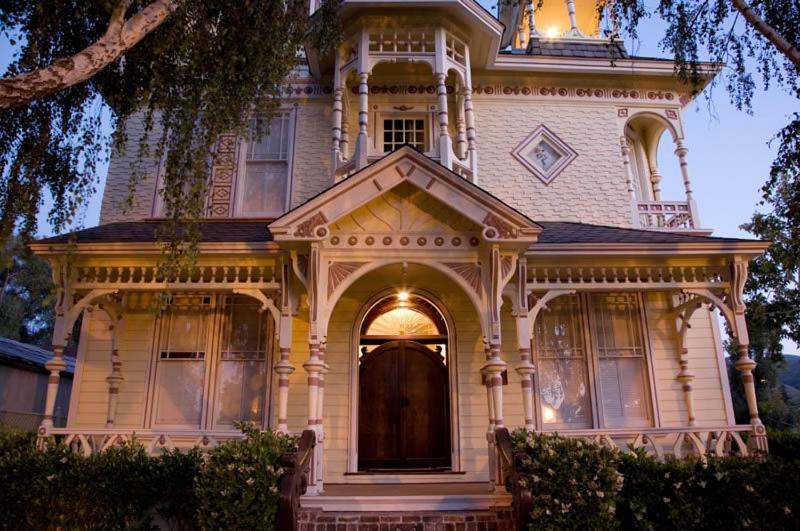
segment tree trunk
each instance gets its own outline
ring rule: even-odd
[[[750,25],[772,44],[795,65],[795,66],[800,71],[800,51],[791,43],[760,18],[752,8],[744,0],[731,0],[733,5]]]
[[[178,0],[155,0],[128,20],[124,20],[124,14],[131,0],[121,0],[115,9],[105,34],[97,41],[71,57],[58,59],[48,66],[12,77],[0,79],[0,109],[8,109],[24,105],[90,79],[95,74],[116,60],[167,19],[170,14],[177,8]]]

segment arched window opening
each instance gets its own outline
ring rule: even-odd
[[[443,315],[431,302],[420,296],[402,291],[377,301],[368,311],[361,325],[360,335],[359,358],[381,345],[391,341],[404,340],[411,340],[427,346],[440,354],[445,364],[447,363],[447,327]]]

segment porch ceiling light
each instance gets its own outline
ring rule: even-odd
[[[409,294],[408,292],[403,290],[397,293],[397,299],[402,302],[405,302],[409,300]]]
[[[558,27],[554,25],[550,26],[549,26],[545,32],[546,37],[552,39],[554,39],[558,37],[560,33],[560,31]]]

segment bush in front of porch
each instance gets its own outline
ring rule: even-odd
[[[167,450],[157,456],[149,456],[143,447],[135,442],[114,446],[86,457],[61,444],[50,444],[43,450],[37,449],[35,434],[0,433],[0,530],[45,529],[152,529],[156,526],[171,529],[273,529],[279,498],[277,487],[282,471],[279,465],[281,455],[294,449],[297,439],[244,426],[245,438],[223,443],[204,455],[197,448],[186,452]]]
[[[624,453],[581,440],[516,430],[513,435],[515,450],[525,455],[521,461],[522,483],[533,494],[532,529],[639,529],[652,530],[715,529],[797,529],[800,521],[800,454],[771,455],[762,460],[737,457],[659,461],[641,452]],[[798,447],[798,439],[787,436],[783,446]]]

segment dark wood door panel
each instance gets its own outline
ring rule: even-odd
[[[451,464],[450,417],[448,371],[440,354],[418,343],[411,341],[392,341],[380,346],[363,357],[359,371],[359,469],[384,469],[450,468]]]

